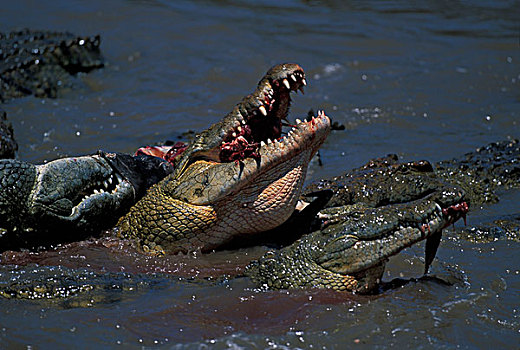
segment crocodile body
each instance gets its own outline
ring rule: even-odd
[[[87,72],[103,66],[103,58],[99,50],[100,40],[99,36],[89,37],[79,37],[70,33],[42,31],[34,31],[27,29],[9,33],[0,33],[0,102],[23,96],[32,95],[39,97],[45,97],[56,98],[60,88],[70,86],[70,76],[82,72]]]

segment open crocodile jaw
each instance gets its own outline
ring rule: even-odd
[[[135,194],[134,189],[128,180],[109,164],[105,158],[99,155],[87,156],[61,159],[38,166],[38,182],[33,194],[33,206],[32,210],[36,216],[42,215],[43,220],[47,215],[49,219],[74,222],[88,218],[89,212],[96,211],[104,206],[113,209],[117,209],[119,205],[125,202],[133,202]],[[53,189],[49,193],[49,188]]]
[[[67,161],[75,164],[75,168],[80,169],[75,173],[70,173],[74,178],[73,180],[65,176],[59,178],[60,182],[69,186],[56,185],[56,189],[67,188],[68,190],[59,201],[49,202],[48,212],[62,220],[75,221],[81,220],[88,221],[92,211],[100,212],[104,210],[121,214],[146,192],[149,187],[158,182],[172,172],[172,167],[168,162],[156,157],[145,155],[137,155],[133,156],[121,153],[113,153],[98,151],[97,155],[72,158],[66,158],[60,161]],[[45,202],[40,200],[39,204]]]

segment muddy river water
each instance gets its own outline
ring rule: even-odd
[[[290,118],[303,117],[310,108],[323,110],[347,129],[333,132],[321,149],[322,166],[311,163],[308,180],[340,174],[373,158],[396,152],[404,160],[426,159],[433,161],[453,158],[488,143],[520,137],[520,5],[518,1],[447,2],[443,1],[207,1],[139,0],[44,1],[4,1],[0,10],[0,31],[6,32],[24,27],[65,31],[83,35],[101,35],[106,67],[74,79],[75,89],[62,91],[58,99],[22,98],[3,104],[14,127],[21,159],[39,164],[62,156],[89,154],[99,149],[132,153],[137,147],[168,139],[175,139],[188,130],[201,130],[225,115],[240,98],[253,90],[265,70],[277,63],[291,61],[304,66],[309,84],[304,95],[295,96]],[[370,297],[319,290],[258,291],[244,278],[212,277],[233,273],[263,248],[205,256],[147,259],[110,240],[84,242],[43,255],[20,258],[35,268],[39,265],[92,268],[98,271],[153,272],[179,275],[178,279],[159,279],[156,285],[130,293],[115,293],[87,308],[69,304],[0,300],[0,348],[112,348],[119,345],[131,348],[217,349],[232,348],[460,348],[518,348],[520,340],[520,242],[504,240],[477,244],[459,238],[447,231],[430,272],[444,281],[420,281]],[[409,248],[389,262],[384,279],[419,277],[422,272],[423,246]],[[471,225],[509,214],[519,214],[520,190],[501,193],[500,203],[473,209],[468,218]],[[3,260],[0,273],[12,273],[18,268]]]

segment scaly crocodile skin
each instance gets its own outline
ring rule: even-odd
[[[0,159],[0,251],[23,247],[30,248],[81,239],[87,235],[111,228],[117,221],[145,192],[153,184],[164,178],[171,170],[171,166],[159,158],[147,156],[132,156],[124,154],[107,153],[100,151],[96,155],[58,159],[41,165],[35,165],[12,159]]]
[[[260,81],[256,90],[245,98],[222,120],[200,134],[181,156],[174,173],[152,188],[146,196],[138,202],[118,224],[121,236],[138,240],[145,251],[174,253],[196,250],[209,251],[229,241],[233,236],[260,232],[279,226],[292,214],[300,193],[309,161],[324,141],[330,130],[330,120],[321,111],[316,118],[303,122],[298,120],[286,137],[281,137],[282,119],[286,118],[290,104],[290,92],[303,88],[306,83],[302,68],[296,64],[283,64],[272,67]]]
[[[308,163],[329,132],[330,120],[323,115],[308,122],[301,122],[293,135],[260,148],[258,160],[248,158],[238,162],[222,163],[200,160],[193,163],[175,178],[170,176],[150,189],[146,196],[142,198],[118,224],[120,230],[126,237],[135,238],[141,242],[143,250],[173,253],[198,249],[206,252],[228,242],[234,235],[261,232],[279,226],[292,214],[300,193],[306,173]]]

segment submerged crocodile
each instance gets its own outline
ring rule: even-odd
[[[87,72],[103,66],[103,58],[99,50],[100,36],[88,37],[79,37],[70,33],[64,32],[36,31],[25,29],[20,31],[7,33],[0,33],[0,102],[4,102],[10,99],[30,95],[53,98],[57,97],[58,90],[70,85],[70,75],[74,75],[80,72]]]
[[[323,113],[308,121],[296,122],[291,133],[282,138],[282,119],[286,118],[290,102],[290,92],[306,85],[303,69],[293,64],[274,66],[261,81],[253,94],[246,97],[221,121],[200,134],[178,157],[171,157],[172,173],[152,188],[117,224],[119,235],[137,240],[144,251],[169,253],[199,249],[206,251],[219,248],[238,235],[240,239],[271,228],[295,239],[284,242],[285,248],[270,252],[249,266],[246,273],[256,284],[273,288],[287,288],[308,286],[367,292],[377,289],[387,258],[426,238],[426,270],[433,259],[444,227],[464,216],[468,209],[465,192],[460,184],[451,182],[427,162],[399,164],[395,156],[376,160],[348,174],[309,188],[304,194],[318,198],[300,210],[293,212],[300,194],[308,162],[328,133],[330,122]],[[66,206],[69,212],[83,212],[82,201],[73,201]],[[101,182],[96,179],[95,186],[84,184],[74,191],[87,194]],[[93,204],[106,200],[106,196],[90,197]],[[44,180],[52,186],[52,177]],[[13,286],[12,296],[19,294]],[[282,225],[292,213],[292,217]]]
[[[520,185],[520,141],[514,140],[497,142],[491,143],[483,147],[478,148],[473,152],[467,153],[460,157],[449,160],[439,162],[435,164],[435,170],[438,175],[451,183],[456,184],[464,189],[471,202],[475,206],[491,203],[495,203],[499,200],[497,190],[505,190],[513,188],[518,188]]]

